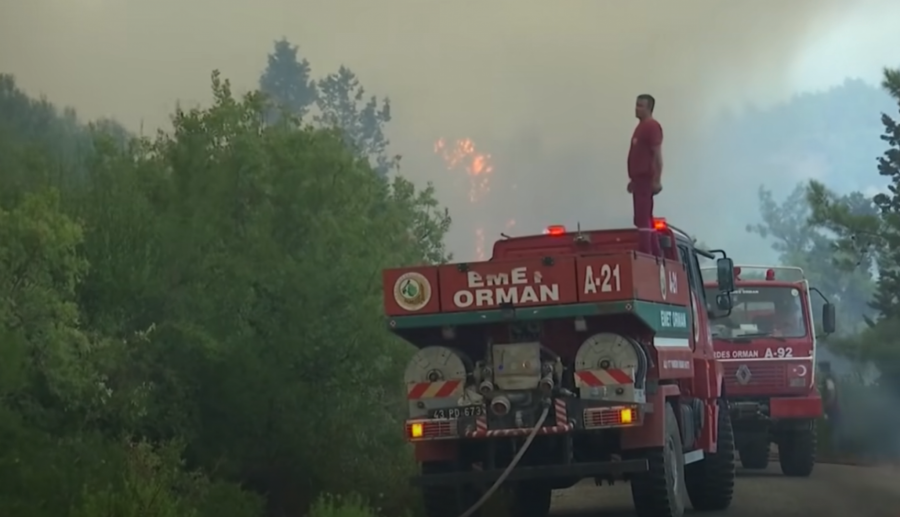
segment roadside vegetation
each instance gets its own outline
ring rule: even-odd
[[[838,371],[844,442],[840,452],[875,459],[900,458],[900,440],[894,431],[900,424],[896,409],[900,404],[900,317],[900,205],[900,129],[897,122],[900,111],[900,70],[885,69],[881,87],[893,100],[893,112],[880,113],[882,156],[873,158],[871,168],[863,163],[843,163],[848,173],[860,176],[855,180],[888,184],[883,192],[872,197],[859,192],[839,193],[818,181],[801,184],[779,204],[771,190],[760,189],[761,224],[748,226],[748,230],[769,239],[783,264],[802,266],[813,284],[818,287],[838,305],[838,334],[827,339],[825,347]],[[820,451],[832,455],[832,421],[820,422]],[[837,127],[825,135],[805,135],[815,142],[843,130]]]
[[[383,330],[380,272],[383,267],[439,261],[447,257],[441,241],[450,221],[427,185],[421,189],[389,170],[379,127],[390,117],[387,103],[357,101],[358,84],[349,69],[318,80],[307,79],[306,111],[280,103],[296,91],[236,96],[225,78],[212,74],[212,105],[172,114],[173,130],[148,138],[135,138],[112,120],[84,126],[72,113],[26,96],[8,75],[0,79],[0,396],[0,514],[27,517],[186,517],[301,516],[308,510],[316,517],[415,514],[418,502],[406,483],[415,465],[399,431],[403,369],[411,350]],[[278,42],[271,67],[297,64],[289,44]],[[333,122],[353,120],[358,133],[343,131]]]

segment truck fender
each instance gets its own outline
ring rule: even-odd
[[[680,390],[678,386],[673,384],[658,385],[658,389],[647,395],[647,401],[652,409],[643,415],[643,425],[635,427],[621,429],[620,445],[623,450],[639,449],[662,446],[664,441],[665,408],[668,401],[672,400],[677,415],[677,399],[680,395]]]

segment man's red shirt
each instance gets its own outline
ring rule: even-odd
[[[634,131],[628,156],[628,170],[629,178],[650,178],[653,174],[653,168],[654,158],[653,149],[661,145],[663,138],[663,133],[662,128],[658,121],[652,118],[648,118],[639,122]]]

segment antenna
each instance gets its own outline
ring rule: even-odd
[[[580,220],[577,223],[577,231],[574,240],[577,243],[583,243],[585,244],[590,242],[590,236],[582,232],[580,225]]]

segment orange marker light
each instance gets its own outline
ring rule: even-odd
[[[628,408],[620,409],[620,422],[623,424],[628,424],[633,423],[633,413],[632,409]]]
[[[565,234],[566,230],[564,226],[560,225],[553,225],[546,228],[545,233],[553,236],[557,236]]]
[[[654,218],[652,222],[653,226],[653,229],[658,231],[665,230],[668,228],[666,220],[663,218]]]
[[[424,434],[424,424],[420,423],[412,423],[410,426],[410,437],[414,439],[422,438]]]

